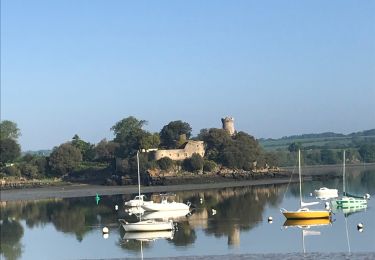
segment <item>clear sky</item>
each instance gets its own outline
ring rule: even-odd
[[[22,134],[19,140],[23,150],[49,149],[69,140],[76,134],[86,141],[96,143],[105,138],[113,138],[110,128],[118,121],[131,115],[148,122],[146,129],[155,133],[171,121],[180,120],[190,123],[195,135],[203,128],[221,127],[221,117],[228,115],[235,117],[235,127],[259,138],[328,131],[347,133],[375,128],[375,0],[350,1],[336,0],[296,1],[217,1],[176,1],[74,0],[38,1],[1,0],[1,119],[17,122]]]

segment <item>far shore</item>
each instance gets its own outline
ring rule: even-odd
[[[138,193],[138,185],[116,186],[111,186],[84,184],[67,184],[69,185],[50,186],[35,188],[12,189],[6,190],[0,190],[0,202],[23,200],[36,200],[58,198],[86,197],[98,195],[109,195],[130,194],[134,194]],[[213,178],[211,182],[199,183],[191,183],[187,182],[176,185],[142,186],[141,193],[157,193],[172,192],[192,190],[200,190],[220,188],[263,185],[284,184],[289,182],[290,178],[284,175],[283,177],[276,177],[245,180],[225,179],[227,180]],[[308,176],[331,176],[332,171],[339,172],[343,165],[317,165],[315,166],[303,166],[302,171],[303,175]],[[347,165],[347,169],[360,170],[364,169],[375,170],[375,163],[370,163],[366,164],[355,164]],[[294,175],[298,170],[294,167],[283,167],[282,170],[289,173],[294,172]],[[298,174],[291,179],[292,182],[298,182]]]
[[[71,184],[73,185],[59,186],[55,186],[39,188],[31,188],[4,190],[0,191],[1,198],[0,201],[34,200],[58,198],[89,197],[97,195],[109,195],[130,194],[134,194],[138,193],[138,185],[120,186],[109,186],[80,184]],[[267,179],[235,181],[216,182],[212,183],[192,184],[171,185],[165,186],[142,186],[141,189],[142,193],[150,193],[159,192],[157,193],[173,192],[191,190],[200,190],[220,188],[265,185],[289,183],[289,178],[269,178]],[[298,181],[293,178],[293,182]]]

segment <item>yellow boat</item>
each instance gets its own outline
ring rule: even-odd
[[[330,212],[325,210],[310,210],[306,208],[302,208],[297,211],[286,211],[282,212],[284,216],[288,219],[320,219],[324,218],[329,219],[330,215]]]
[[[281,209],[281,211],[286,218],[289,219],[315,219],[326,218],[330,218],[331,212],[328,210],[310,210],[305,206],[317,204],[320,202],[304,203],[302,200],[302,190],[301,169],[300,150],[298,151],[299,171],[299,179],[300,201],[300,209],[299,209],[295,211],[289,211],[285,209]]]

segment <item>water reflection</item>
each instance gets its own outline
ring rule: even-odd
[[[168,250],[178,250],[175,248],[194,248],[197,244],[198,236],[207,241],[224,240],[229,248],[239,248],[247,242],[245,234],[250,232],[256,234],[256,228],[258,227],[268,231],[266,239],[271,239],[278,231],[276,224],[285,218],[273,215],[275,224],[266,226],[262,226],[268,211],[278,212],[281,202],[293,205],[299,194],[298,185],[290,184],[285,198],[284,193],[287,189],[287,185],[272,185],[252,187],[243,187],[194,191],[177,192],[176,201],[191,201],[195,208],[193,212],[176,212],[172,214],[161,212],[145,212],[142,219],[160,219],[167,220],[172,219],[178,227],[173,233],[157,234],[130,234],[125,232],[118,222],[118,218],[124,218],[135,223],[138,219],[137,212],[124,211],[123,202],[133,195],[111,196],[102,196],[101,202],[97,206],[94,197],[35,201],[2,202],[0,205],[1,209],[1,219],[0,223],[1,237],[0,254],[7,259],[17,259],[22,257],[29,245],[22,239],[26,234],[36,230],[43,230],[50,225],[54,228],[53,232],[66,234],[77,243],[81,245],[94,233],[100,234],[101,241],[101,227],[106,226],[110,227],[110,237],[105,241],[110,241],[114,238],[113,246],[127,253],[140,253],[142,240],[144,250],[158,250],[152,247],[152,243],[165,243],[164,247],[171,248]],[[350,190],[359,193],[367,192],[374,196],[375,190],[375,172],[368,170],[362,171],[352,170],[348,175],[348,185]],[[340,188],[342,186],[340,178],[307,182],[303,182],[304,197],[318,187],[326,186]],[[346,218],[356,213],[370,210],[364,207],[359,209],[333,209],[336,214],[334,218],[340,219],[340,215]],[[52,242],[45,238],[34,243],[45,243],[47,247]],[[207,248],[205,252],[215,254],[214,248]],[[365,218],[361,215],[359,219],[355,217],[352,221],[358,222]],[[305,226],[300,224],[287,223],[286,226]],[[120,205],[117,212],[114,205]],[[242,251],[252,250],[241,247]],[[270,246],[267,252],[273,252]],[[317,243],[313,239],[310,243]],[[345,227],[340,222],[341,228]],[[85,254],[81,258],[86,258]],[[368,227],[370,223],[366,223]]]
[[[301,230],[302,238],[302,253],[306,253],[305,237],[308,236],[314,236],[321,235],[321,231],[317,230],[316,231],[316,227],[327,226],[331,224],[330,219],[306,219],[304,220],[301,219],[297,220],[288,220],[284,223],[284,227],[286,228],[291,227],[295,227]]]

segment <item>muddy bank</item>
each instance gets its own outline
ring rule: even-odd
[[[82,197],[95,196],[96,194],[103,195],[134,194],[138,192],[138,186],[134,185],[128,186],[103,186],[97,185],[76,184],[72,185],[69,185],[57,187],[32,188],[5,190],[0,191],[1,201],[28,200],[33,200],[55,198],[63,198]],[[210,178],[210,182],[194,184],[186,184],[159,186],[146,186],[141,188],[143,193],[151,193],[156,192],[160,193],[181,191],[188,190],[201,190],[219,188],[249,186],[275,184],[289,183],[289,178],[267,178],[269,179],[253,180],[248,180],[236,181],[232,180],[222,181],[216,181]],[[299,179],[292,178],[293,183]]]

